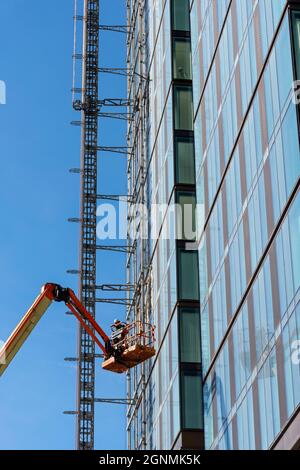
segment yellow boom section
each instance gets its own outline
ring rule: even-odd
[[[47,288],[38,296],[21,321],[4,344],[0,350],[0,376],[2,375],[26,340],[49,306],[52,302],[52,299],[48,297]]]

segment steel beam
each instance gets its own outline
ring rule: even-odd
[[[124,284],[104,284],[100,285],[97,285],[96,288],[98,290],[116,292],[131,292],[135,290],[135,286],[134,285]]]

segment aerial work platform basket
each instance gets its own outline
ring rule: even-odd
[[[140,321],[137,321],[125,326],[124,336],[120,341],[112,345],[115,352],[112,356],[102,362],[102,369],[118,373],[122,373],[153,357],[156,353],[154,345],[155,341],[155,327],[154,327],[148,323],[144,323]]]

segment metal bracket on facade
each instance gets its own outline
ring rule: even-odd
[[[77,269],[69,269],[71,270],[67,270],[66,273],[68,274],[77,275],[81,273],[81,271]]]
[[[96,298],[95,301],[99,303],[106,303],[125,306],[130,306],[132,303],[130,299],[124,298]]]
[[[119,201],[131,203],[134,201],[133,196],[127,195],[99,195],[98,194],[97,199],[102,200],[107,200],[119,202]]]
[[[95,403],[105,403],[123,405],[132,405],[134,404],[134,400],[129,399],[125,398],[126,399],[118,398],[95,398]]]
[[[98,146],[97,149],[97,151],[104,152],[108,152],[116,154],[124,155],[126,156],[131,155],[131,153],[132,149],[129,147],[121,146],[117,147],[111,146]]]
[[[131,246],[125,245],[97,245],[97,249],[100,250],[106,251],[110,251],[122,253],[130,253],[135,249]]]
[[[135,286],[134,285],[124,284],[102,284],[104,285],[99,285],[95,287],[97,288],[95,289],[104,291],[121,292],[131,292],[135,290]]]
[[[131,32],[131,28],[126,25],[99,25],[99,30],[106,31],[121,33],[128,34]]]
[[[115,75],[128,76],[129,76],[133,73],[128,68],[108,67],[100,67],[102,68],[98,68],[98,72],[101,73],[106,73]]]
[[[99,74],[100,73],[106,73],[125,76],[132,78],[135,76],[139,77],[142,80],[147,81],[151,81],[149,77],[150,76],[146,76],[142,75],[135,71],[131,69],[126,68],[110,67],[102,67],[98,69]]]
[[[70,168],[69,171],[71,174],[82,174],[83,172],[83,170],[79,168]]]

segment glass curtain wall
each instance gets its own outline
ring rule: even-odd
[[[199,278],[198,251],[188,246],[195,241],[195,217],[196,201],[194,140],[192,74],[189,0],[172,0],[171,4],[172,32],[173,72],[174,134],[175,199],[181,210],[180,219],[182,231],[180,238],[177,242],[178,321],[179,335],[181,423],[181,431],[190,430],[200,431],[203,427],[202,398],[201,356],[199,293]]]
[[[300,438],[287,431],[290,424],[296,418],[300,402],[300,366],[291,363],[292,343],[299,336],[300,288],[299,250],[300,244],[299,200],[300,192],[299,109],[293,102],[292,84],[294,80],[300,79],[300,11],[294,11],[295,2],[260,0],[256,2],[228,1],[226,11],[219,8],[222,2],[193,2],[192,19],[197,26],[192,31],[196,156],[197,200],[204,204],[202,230],[199,237],[200,278],[201,292],[202,354],[204,383],[205,443],[207,449],[217,450],[238,449],[242,450],[276,448],[279,442],[286,447],[288,440]],[[217,25],[221,25],[211,34],[211,25]]]

